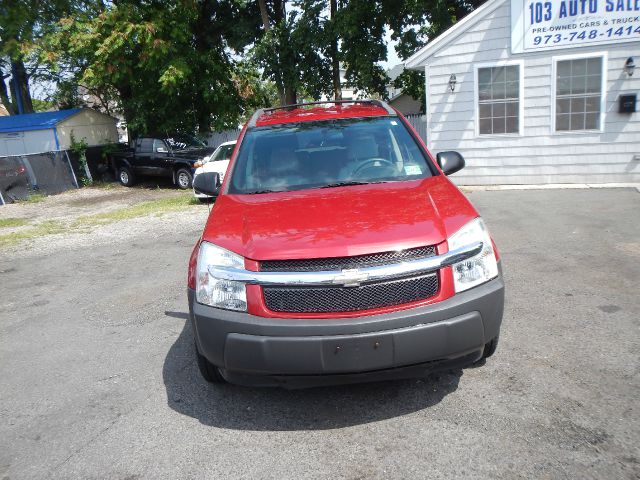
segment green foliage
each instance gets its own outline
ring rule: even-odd
[[[96,11],[90,10],[76,16],[63,18],[39,46],[39,57],[53,68],[58,68],[62,65],[74,65],[73,83],[82,85],[89,89],[115,93],[121,110],[132,133],[169,133],[177,131],[209,131],[211,127],[220,128],[234,126],[248,103],[239,90],[238,85],[250,82],[251,78],[242,78],[243,68],[238,68],[227,47],[227,40],[234,45],[242,44],[242,35],[233,29],[234,23],[233,14],[246,17],[251,8],[240,8],[244,2],[201,0],[169,0],[165,2],[141,2],[126,0],[115,3],[108,3]]]
[[[362,96],[384,96],[389,79],[380,64],[386,57],[385,31],[392,30],[399,56],[404,59],[479,5],[483,0],[217,0],[122,0],[105,2],[101,0],[8,0],[0,10],[0,70],[3,74],[12,63],[28,67],[22,83],[27,87],[28,77],[55,84],[57,88],[50,100],[62,108],[82,106],[86,96],[92,97],[91,105],[107,113],[123,115],[133,138],[137,135],[218,130],[236,126],[256,108],[333,96],[332,80],[333,68],[338,62],[346,68],[346,80]],[[424,97],[424,80],[421,72],[404,72],[395,83],[415,98]],[[33,108],[42,109],[50,104],[35,100]],[[7,94],[0,88],[0,101],[7,104]],[[336,11],[332,18],[329,5],[334,3]]]
[[[80,180],[84,187],[92,184],[91,178],[87,175],[88,169],[87,161],[86,156],[86,152],[88,145],[85,138],[83,138],[79,141],[77,141],[72,130],[70,134],[70,151],[77,155],[80,166]]]
[[[32,99],[33,107],[35,112],[40,112],[49,111],[55,109],[55,103],[51,101],[47,100],[42,100],[34,98]]]

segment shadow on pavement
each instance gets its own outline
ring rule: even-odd
[[[163,378],[167,394],[168,405],[175,411],[199,420],[202,424],[229,429],[263,431],[321,430],[364,424],[405,415],[436,405],[447,395],[457,389],[462,370],[442,372],[420,380],[407,380],[288,391],[277,388],[249,388],[230,385],[211,385],[203,380],[198,370],[194,356],[194,345],[191,322],[187,320],[181,333],[167,354],[163,368]],[[166,312],[179,319],[178,312]]]

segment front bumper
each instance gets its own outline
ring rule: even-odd
[[[257,317],[249,314],[218,309],[195,302],[195,291],[189,290],[190,315],[200,353],[213,364],[221,368],[225,377],[229,382],[250,385],[283,385],[340,383],[422,375],[436,369],[468,365],[481,357],[485,343],[498,335],[502,319],[504,300],[504,283],[501,276],[489,282],[436,304],[390,313],[353,318],[331,319],[285,319]]]

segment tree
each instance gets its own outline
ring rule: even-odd
[[[32,47],[45,34],[50,25],[54,24],[57,20],[71,11],[71,0],[6,0],[0,8],[0,76],[2,80],[0,87],[0,99],[10,113],[17,113],[20,109],[25,113],[33,112],[33,103],[31,98],[30,81],[40,73],[40,65],[31,55]],[[5,80],[11,76],[10,90],[11,100],[7,91]]]
[[[302,90],[313,98],[318,98],[324,94],[331,94],[331,64],[327,54],[328,44],[325,26],[327,19],[324,14],[325,2],[321,0],[299,0],[291,2],[287,9],[287,2],[282,0],[257,0],[262,20],[262,31],[258,33],[254,47],[250,54],[263,71],[263,76],[273,81],[278,89],[281,105],[293,104],[297,102],[299,94]]]
[[[39,47],[39,57],[54,69],[71,72],[68,82],[117,100],[117,107],[124,115],[133,137],[136,132],[210,131],[211,127],[222,128],[235,125],[243,110],[251,101],[243,96],[243,92],[254,92],[247,85],[256,78],[250,66],[231,58],[231,49],[241,49],[252,36],[249,32],[258,27],[256,19],[257,8],[253,9],[243,3],[230,0],[179,0],[138,2],[134,0],[122,0],[111,3],[96,2],[93,9],[84,10],[82,14],[62,19],[54,32],[48,35]]]

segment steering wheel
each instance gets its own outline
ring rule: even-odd
[[[382,158],[378,157],[374,157],[369,159],[365,160],[353,170],[352,174],[355,176],[357,174],[362,170],[372,167],[379,167],[383,166],[392,168],[395,172],[396,168],[394,163],[389,160]],[[375,163],[380,163],[384,165],[375,165]]]

